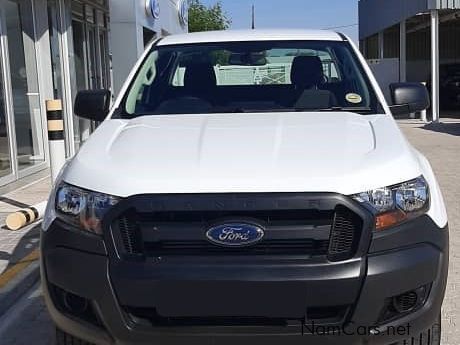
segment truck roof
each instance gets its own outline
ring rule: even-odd
[[[273,29],[269,30],[235,30],[215,31],[181,34],[168,36],[162,39],[158,44],[159,46],[180,44],[201,43],[224,42],[253,41],[263,41],[282,40],[286,41],[305,40],[342,41],[343,39],[339,33],[333,31],[321,30],[298,30]]]

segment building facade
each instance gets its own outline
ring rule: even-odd
[[[45,101],[51,99],[61,99],[64,107],[65,139],[67,156],[73,156],[95,127],[95,123],[73,117],[73,101],[78,91],[85,89],[108,89],[116,92],[113,70],[119,79],[124,78],[143,49],[140,43],[162,35],[187,31],[183,12],[185,7],[180,0],[0,0],[0,181],[0,186],[7,184],[45,169],[49,167]],[[118,10],[129,3],[134,11],[132,17],[120,17]],[[132,57],[125,54],[126,50],[133,51]],[[137,41],[136,49],[128,45]],[[115,19],[112,32],[112,14]]]
[[[128,75],[132,66],[137,60],[144,50],[146,45],[153,39],[176,33],[186,32],[188,29],[188,15],[187,0],[166,0],[162,1],[154,0],[111,0],[111,42],[113,57],[113,87],[115,94],[119,91],[124,81]]]
[[[443,72],[454,66],[460,66],[460,0],[359,0],[359,23],[360,47],[371,66],[387,96],[389,83],[400,81],[425,82],[432,94],[432,103],[431,112],[433,121],[438,121],[441,115],[440,108],[440,76],[442,83]]]

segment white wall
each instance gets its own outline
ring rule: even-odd
[[[399,81],[399,59],[388,59],[372,60],[368,60],[368,63],[378,82],[383,92],[388,103],[391,104],[391,98],[390,94],[389,85]]]
[[[111,34],[111,44],[113,67],[113,87],[115,94],[119,91],[130,71],[132,67],[144,50],[143,29],[144,27],[156,32],[159,38],[163,33],[173,34],[186,32],[188,28],[181,26],[179,21],[178,4],[179,0],[159,0],[160,6],[160,15],[158,19],[155,19],[146,12],[146,4],[147,0],[110,0]]]
[[[171,34],[178,33],[187,32],[186,28],[182,27],[179,21],[178,6],[179,0],[159,0],[160,4],[160,16],[156,21],[150,16],[146,15],[146,0],[111,0],[116,1],[128,2],[132,1],[134,2],[137,18],[137,24],[148,28],[161,34],[161,30],[165,30]]]

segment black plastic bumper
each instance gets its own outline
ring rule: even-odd
[[[437,322],[445,290],[448,266],[448,229],[439,229],[429,217],[425,216],[374,236],[367,256],[342,262],[330,263],[319,262],[291,263],[287,260],[267,264],[239,261],[223,266],[217,261],[211,264],[175,262],[157,263],[129,263],[110,259],[103,240],[97,237],[73,230],[58,222],[42,235],[42,272],[43,290],[50,314],[59,328],[82,339],[98,344],[150,344],[156,341],[162,344],[226,344],[235,343],[278,344],[282,342],[309,344],[388,344],[417,335]],[[217,315],[226,295],[233,291],[241,295],[241,303],[234,308],[247,307],[248,314],[262,303],[267,307],[262,309],[267,317],[272,313],[285,312],[287,318],[306,312],[305,307],[347,306],[344,320],[336,320],[338,328],[329,328],[329,334],[324,334],[327,328],[294,322],[284,325],[206,326],[174,327],[150,324],[131,316],[130,309],[161,305],[167,295],[176,296],[178,312],[185,313],[196,308],[196,316]],[[382,311],[388,298],[420,287],[429,285],[430,291],[427,300],[421,308],[385,324],[381,322]],[[57,305],[50,287],[56,287],[90,300],[100,323],[96,325],[68,314]],[[407,327],[409,323],[409,334],[385,331],[387,325]],[[367,334],[375,331],[378,324],[379,335]],[[249,300],[241,294],[249,290]],[[165,310],[171,313],[171,306],[165,304]],[[231,310],[232,302],[224,307]],[[204,296],[210,294],[207,303]],[[239,299],[229,298],[233,303]],[[181,308],[187,303],[189,308]]]

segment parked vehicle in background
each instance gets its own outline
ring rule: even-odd
[[[440,65],[440,104],[442,108],[451,110],[452,109],[456,109],[460,110],[460,64],[451,64],[447,65]]]
[[[85,91],[76,96],[75,113],[79,116],[103,122],[63,170],[51,194],[43,224],[41,251],[43,292],[50,314],[57,326],[58,344],[251,344],[380,345],[399,344],[440,345],[440,313],[446,285],[448,265],[448,220],[442,196],[429,162],[406,141],[393,117],[423,110],[429,106],[429,95],[423,84],[399,83],[390,86],[394,103],[390,108],[360,52],[344,35],[327,31],[260,31],[254,30],[199,33],[167,37],[152,44],[142,57],[109,113],[109,91]]]

